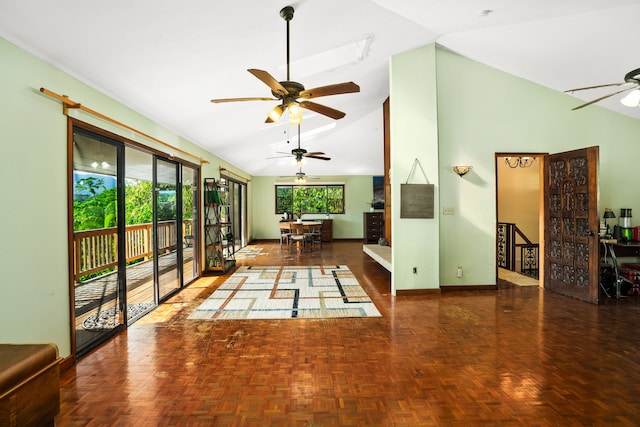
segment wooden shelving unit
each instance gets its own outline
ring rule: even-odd
[[[210,272],[223,273],[235,265],[234,251],[235,253],[233,230],[231,219],[228,193],[229,189],[228,184],[225,180],[217,180],[214,178],[204,178],[204,198],[205,216],[204,220],[205,246],[205,271]]]

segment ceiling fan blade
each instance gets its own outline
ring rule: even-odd
[[[303,101],[298,104],[302,107],[306,109],[311,110],[337,120],[342,118],[347,114],[345,113],[327,106],[308,101]]]
[[[611,84],[606,84],[593,86],[577,88],[568,90],[565,90],[564,93],[568,93],[577,91],[593,89],[605,87],[620,86],[626,83],[613,83]]]
[[[627,88],[598,98],[584,104],[578,106],[572,109],[573,110],[581,109],[582,108],[608,98],[615,95],[619,94],[623,92],[631,90],[636,88],[634,85],[633,87]]]
[[[335,84],[304,90],[300,92],[299,96],[306,99],[339,94],[355,93],[360,91],[360,87],[356,84],[352,82],[345,82],[343,83]]]
[[[329,157],[313,155],[307,155],[304,157],[309,158],[310,158],[322,160],[331,160],[331,158]]]
[[[303,153],[303,156],[308,156],[323,155],[326,153],[322,152],[306,152],[308,153]]]
[[[279,100],[277,98],[255,97],[249,97],[245,98],[236,98],[216,99],[212,99],[211,102],[214,103],[237,102],[246,101],[275,101]]]
[[[255,69],[248,69],[249,72],[259,79],[268,86],[269,86],[274,94],[279,94],[280,96],[284,96],[289,94],[288,90],[266,71]]]

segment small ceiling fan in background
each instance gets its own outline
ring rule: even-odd
[[[640,68],[631,71],[625,75],[624,82],[605,84],[593,86],[572,89],[564,91],[566,93],[572,93],[577,91],[594,89],[606,87],[614,87],[625,86],[625,88],[609,94],[600,97],[586,103],[579,105],[571,110],[576,110],[598,102],[624,92],[631,91],[628,95],[624,97],[621,101],[625,106],[634,107],[640,105]]]
[[[297,184],[304,184],[309,180],[317,180],[321,178],[317,176],[309,176],[302,172],[301,167],[299,167],[298,170],[294,176],[280,176],[280,178],[294,178],[294,182]]]
[[[324,105],[306,100],[318,97],[359,92],[360,88],[357,84],[350,82],[339,83],[306,90],[303,84],[290,80],[289,29],[289,24],[294,14],[294,7],[286,6],[280,11],[280,15],[286,22],[287,43],[286,47],[287,63],[287,75],[285,81],[278,81],[266,71],[255,69],[248,69],[249,72],[259,79],[269,87],[274,98],[262,97],[229,98],[225,99],[212,99],[211,102],[216,103],[251,101],[271,101],[280,100],[281,102],[269,112],[265,123],[272,123],[278,121],[284,111],[288,110],[290,123],[295,124],[300,123],[302,119],[302,109],[308,109],[336,120],[344,117],[346,113]]]
[[[331,160],[331,157],[326,157],[324,152],[309,152],[305,149],[301,148],[300,137],[300,124],[298,124],[298,139],[297,148],[291,149],[291,154],[282,152],[277,152],[280,156],[269,157],[269,159],[289,157],[293,156],[295,158],[298,169],[302,167],[302,162],[304,158],[309,158],[327,161]]]

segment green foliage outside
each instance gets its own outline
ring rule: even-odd
[[[74,230],[76,231],[115,227],[117,223],[117,188],[106,189],[102,179],[94,177],[89,177],[78,182],[75,189],[76,193],[86,193],[74,199]],[[152,183],[148,181],[139,181],[127,180],[125,187],[125,202],[126,224],[129,225],[151,223],[153,219],[153,209],[152,202],[153,190]],[[158,221],[174,219],[176,215],[176,194],[172,186],[160,185],[158,196]],[[194,210],[192,186],[184,186],[183,191],[183,219],[192,219]]]
[[[294,213],[298,215],[308,213],[327,213],[340,214],[344,213],[344,188],[342,185],[330,186],[313,185],[303,186],[284,186],[278,185],[276,188],[276,213],[279,214],[286,212]]]
[[[76,193],[87,192],[90,194],[74,198],[74,231],[112,227],[116,225],[116,214],[117,210],[116,197],[116,188],[106,189],[103,178],[89,177],[77,182],[75,190]]]

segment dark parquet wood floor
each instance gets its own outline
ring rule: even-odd
[[[389,273],[363,253],[360,241],[335,241],[312,253],[283,250],[275,242],[257,242],[269,254],[237,262],[242,265],[348,264],[383,315],[380,319],[197,321],[185,319],[227,276],[202,278],[120,334],[79,360],[76,366],[61,375],[61,413],[55,418],[58,426],[506,426],[640,426],[640,310],[636,298],[595,306],[533,287],[519,287],[501,283],[498,291],[458,291],[432,295],[391,297]]]

